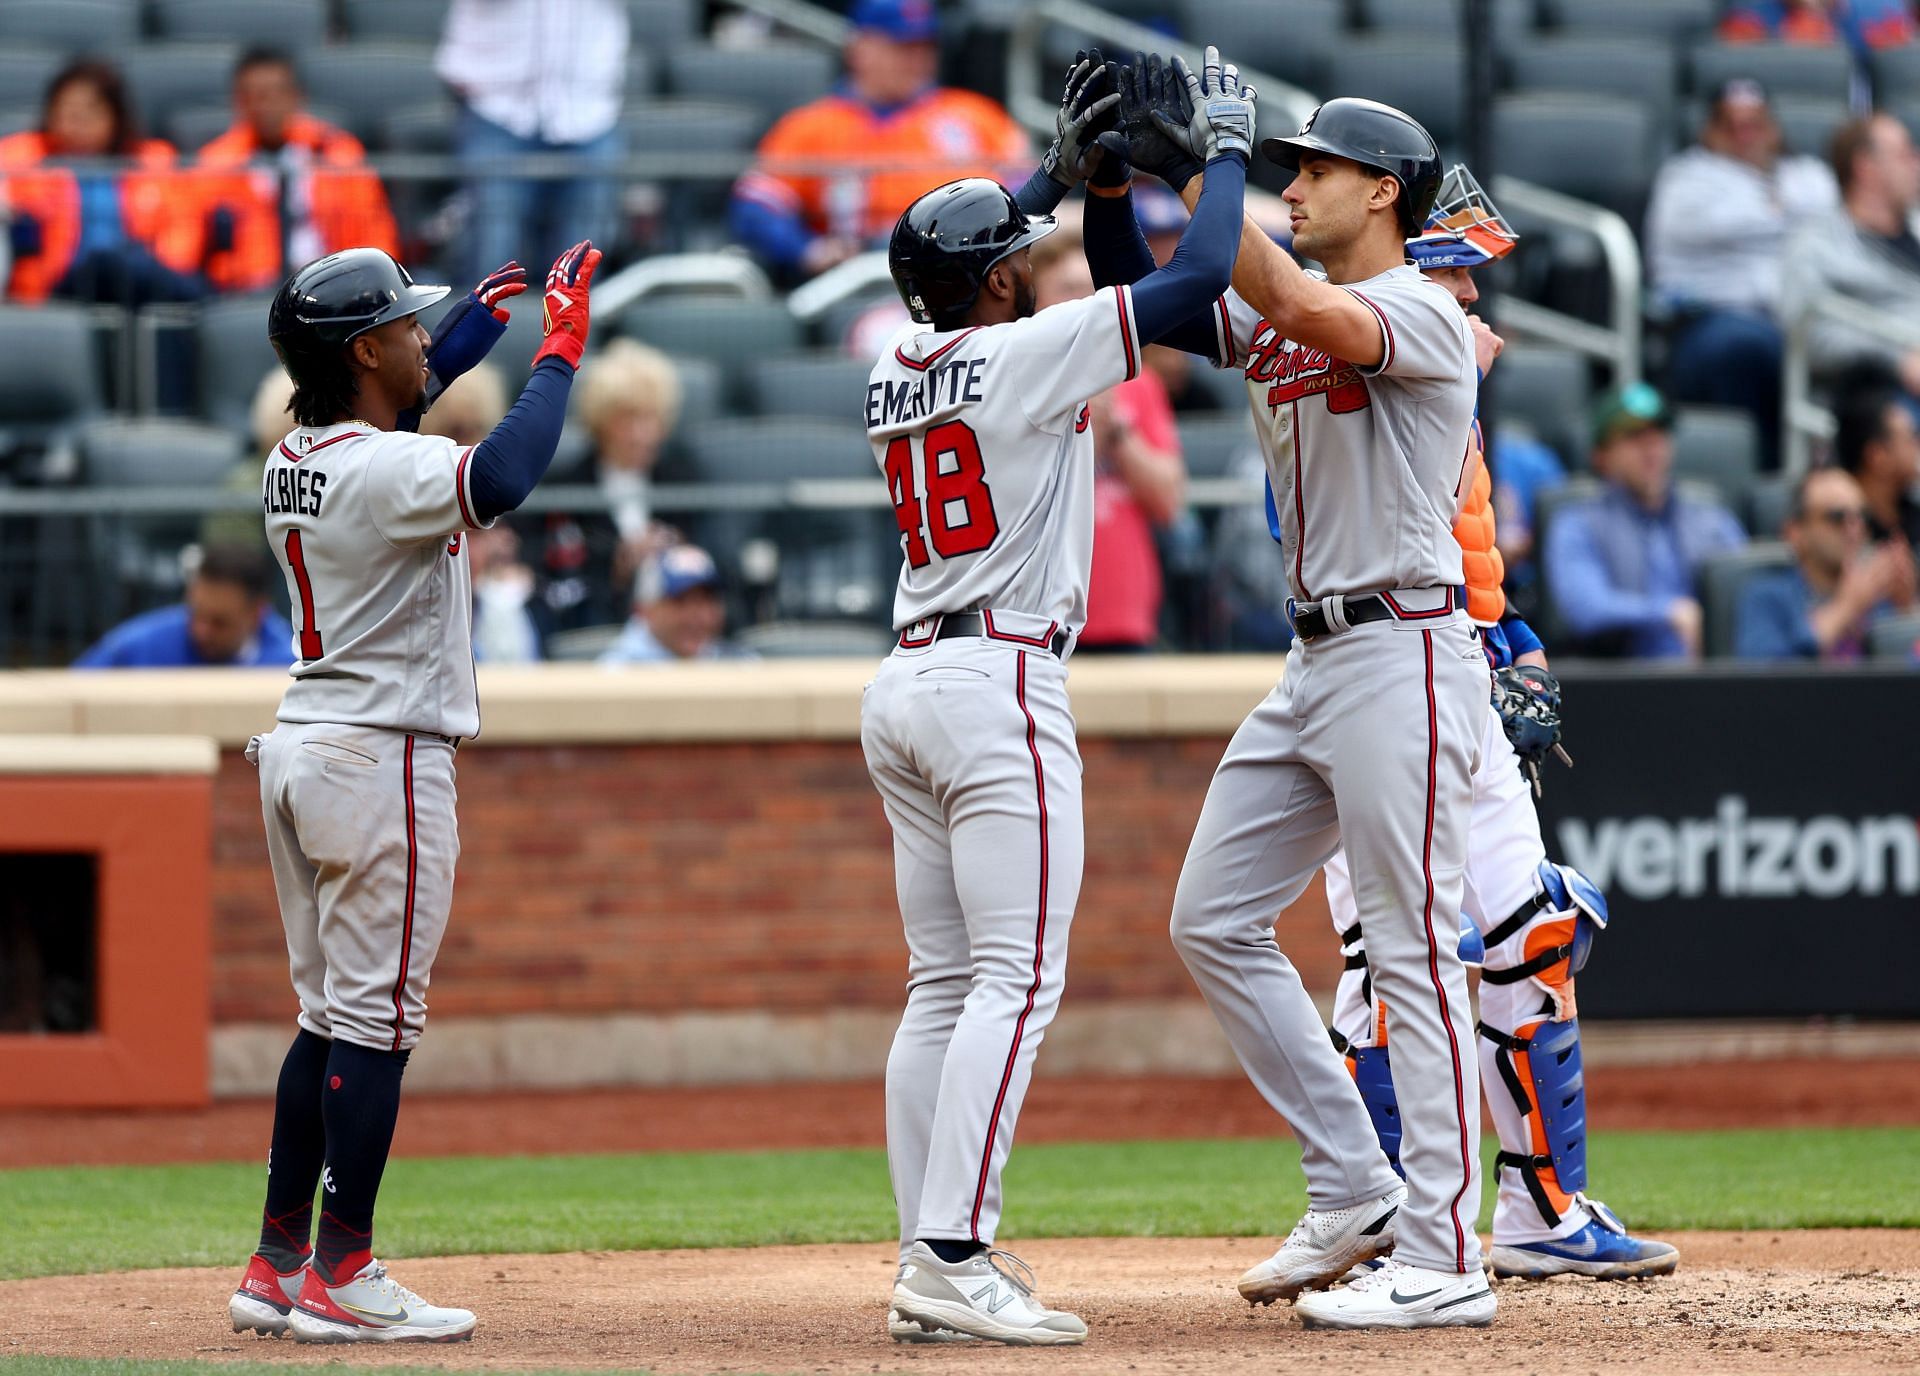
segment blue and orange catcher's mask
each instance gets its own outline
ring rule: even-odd
[[[1407,256],[1418,268],[1427,269],[1479,266],[1509,254],[1519,237],[1466,166],[1458,163],[1445,175],[1434,207],[1421,234],[1406,243]]]

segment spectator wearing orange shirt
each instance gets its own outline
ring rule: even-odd
[[[200,226],[170,144],[141,137],[121,73],[107,62],[83,58],[66,65],[46,86],[40,128],[0,138],[0,205],[12,258],[5,295],[34,303],[52,296],[126,303],[196,299],[206,288],[194,275],[200,248]]]
[[[1844,41],[1857,52],[1914,42],[1917,35],[1914,17],[1907,0],[1735,0],[1718,26],[1720,38],[1735,42],[1775,41],[1821,45]]]
[[[279,283],[293,268],[335,251],[358,246],[376,247],[396,256],[401,252],[395,225],[381,181],[365,167],[365,148],[349,133],[307,113],[296,67],[287,53],[258,46],[241,54],[232,76],[233,125],[199,151],[196,179],[208,218],[207,274],[218,291],[260,290]]]
[[[778,271],[794,279],[810,277],[884,239],[900,215],[919,195],[947,181],[970,176],[1000,177],[1030,155],[1027,136],[1004,109],[983,95],[933,84],[938,62],[937,25],[932,0],[858,0],[850,16],[855,29],[844,50],[846,79],[836,92],[789,112],[776,123],[760,144],[758,163],[735,187],[731,222],[736,236]]]

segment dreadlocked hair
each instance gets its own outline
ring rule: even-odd
[[[293,394],[286,408],[301,426],[318,427],[331,424],[350,411],[357,392],[357,381],[343,351],[325,362],[313,361],[301,369],[302,377],[296,380]]]

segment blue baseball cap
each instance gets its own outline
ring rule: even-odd
[[[663,552],[657,559],[657,580],[652,590],[659,598],[676,598],[696,589],[717,587],[721,580],[716,564],[705,550],[693,545],[676,545]]]
[[[938,39],[938,21],[933,0],[857,0],[849,16],[852,26],[857,30],[876,31],[897,42],[932,42]]]

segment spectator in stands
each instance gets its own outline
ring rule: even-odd
[[[1915,500],[1914,487],[1920,480],[1920,442],[1912,407],[1893,390],[1869,385],[1842,392],[1836,399],[1835,463],[1858,482],[1863,494],[1869,535],[1877,542],[1901,539],[1915,552],[1920,552],[1920,500]]]
[[[131,305],[197,299],[205,294],[205,282],[197,275],[204,241],[202,224],[170,144],[141,136],[121,72],[105,61],[82,57],[61,69],[47,85],[39,128],[0,139],[0,195],[12,260],[6,295],[33,303],[53,296]]]
[[[285,667],[294,663],[292,627],[267,603],[271,566],[264,552],[247,545],[208,545],[188,582],[184,602],[141,614],[113,629],[75,661],[74,668],[167,668],[216,666],[249,667]]]
[[[631,340],[615,339],[586,362],[575,390],[578,417],[593,442],[592,476],[606,500],[606,508],[589,512],[551,512],[527,516],[517,525],[539,579],[534,613],[544,633],[617,623],[626,615],[627,590],[643,564],[678,537],[651,518],[650,476],[678,419],[681,401],[680,380],[670,360],[659,351]]]
[[[1912,550],[1902,540],[1885,541],[1869,552],[1866,507],[1860,486],[1844,469],[1816,467],[1801,478],[1783,535],[1795,554],[1796,566],[1759,575],[1744,587],[1736,612],[1735,653],[1741,659],[1777,660],[1803,658],[1833,662],[1859,660],[1865,655],[1867,627],[1882,615],[1912,606],[1915,596],[1915,564]]]
[[[1920,157],[1904,124],[1889,115],[1875,114],[1847,122],[1833,136],[1829,155],[1842,197],[1842,210],[1806,221],[1790,239],[1783,280],[1783,313],[1792,321],[1824,295],[1835,294],[1892,315],[1920,318],[1920,237],[1916,237],[1916,211],[1920,209]],[[1920,397],[1920,350],[1905,348],[1841,322],[1817,319],[1808,336],[1814,370],[1830,376],[1855,359],[1874,358],[1896,367],[1907,394]]]
[[[1155,532],[1164,531],[1182,511],[1186,473],[1173,411],[1159,375],[1145,368],[1136,377],[1088,400],[1087,409],[1094,439],[1094,539],[1086,622],[1077,641],[1080,651],[1144,652],[1154,648],[1164,585]],[[1032,246],[1033,287],[1037,309],[1093,295],[1094,283],[1078,229],[1064,227]]]
[[[1592,467],[1605,486],[1597,498],[1562,508],[1546,532],[1544,555],[1549,591],[1563,624],[1588,653],[1622,654],[1643,658],[1697,658],[1701,652],[1702,608],[1697,596],[1698,569],[1709,557],[1744,545],[1745,534],[1732,514],[1716,502],[1703,502],[1674,490],[1672,416],[1662,395],[1643,382],[1604,396],[1596,413]]]
[[[617,234],[617,171],[623,150],[619,121],[627,74],[629,19],[624,0],[452,0],[434,66],[462,106],[456,144],[469,180],[471,211],[467,249],[470,275],[476,280],[508,260],[545,264],[582,237],[610,245]],[[575,172],[570,177],[533,179],[513,174],[513,161],[531,156],[570,158]]]
[[[619,637],[598,661],[606,666],[653,665],[681,662],[753,658],[722,640],[725,612],[720,590],[720,576],[711,556],[695,545],[675,545],[648,562],[638,575],[633,612]]]
[[[1777,452],[1784,336],[1778,319],[1783,255],[1790,226],[1834,210],[1840,201],[1832,172],[1815,157],[1783,154],[1782,133],[1760,83],[1739,77],[1723,84],[1714,96],[1697,145],[1670,158],[1656,176],[1647,213],[1646,240],[1653,287],[1675,316],[1669,370],[1670,389],[1678,400],[1738,407],[1752,414],[1760,426],[1768,463]]]
[[[1001,176],[1028,157],[1029,140],[1013,118],[993,100],[970,91],[937,87],[937,24],[933,0],[856,0],[851,15],[853,30],[844,50],[846,79],[837,91],[781,117],[759,146],[757,165],[740,179],[735,189],[732,218],[736,237],[789,280],[810,277],[865,249],[880,246],[902,212],[921,194],[944,182],[967,176]],[[840,169],[827,174],[816,169],[822,162]]]
[[[1917,30],[1908,0],[1737,0],[1726,9],[1719,26],[1719,37],[1728,42],[1779,42],[1825,45],[1843,41],[1857,52],[1914,42]]]
[[[207,214],[206,274],[216,289],[229,292],[259,291],[279,284],[292,268],[348,247],[371,246],[399,256],[398,233],[380,179],[365,166],[365,150],[355,137],[303,110],[304,94],[293,58],[276,48],[253,47],[240,54],[232,73],[233,125],[198,151],[195,181]]]

